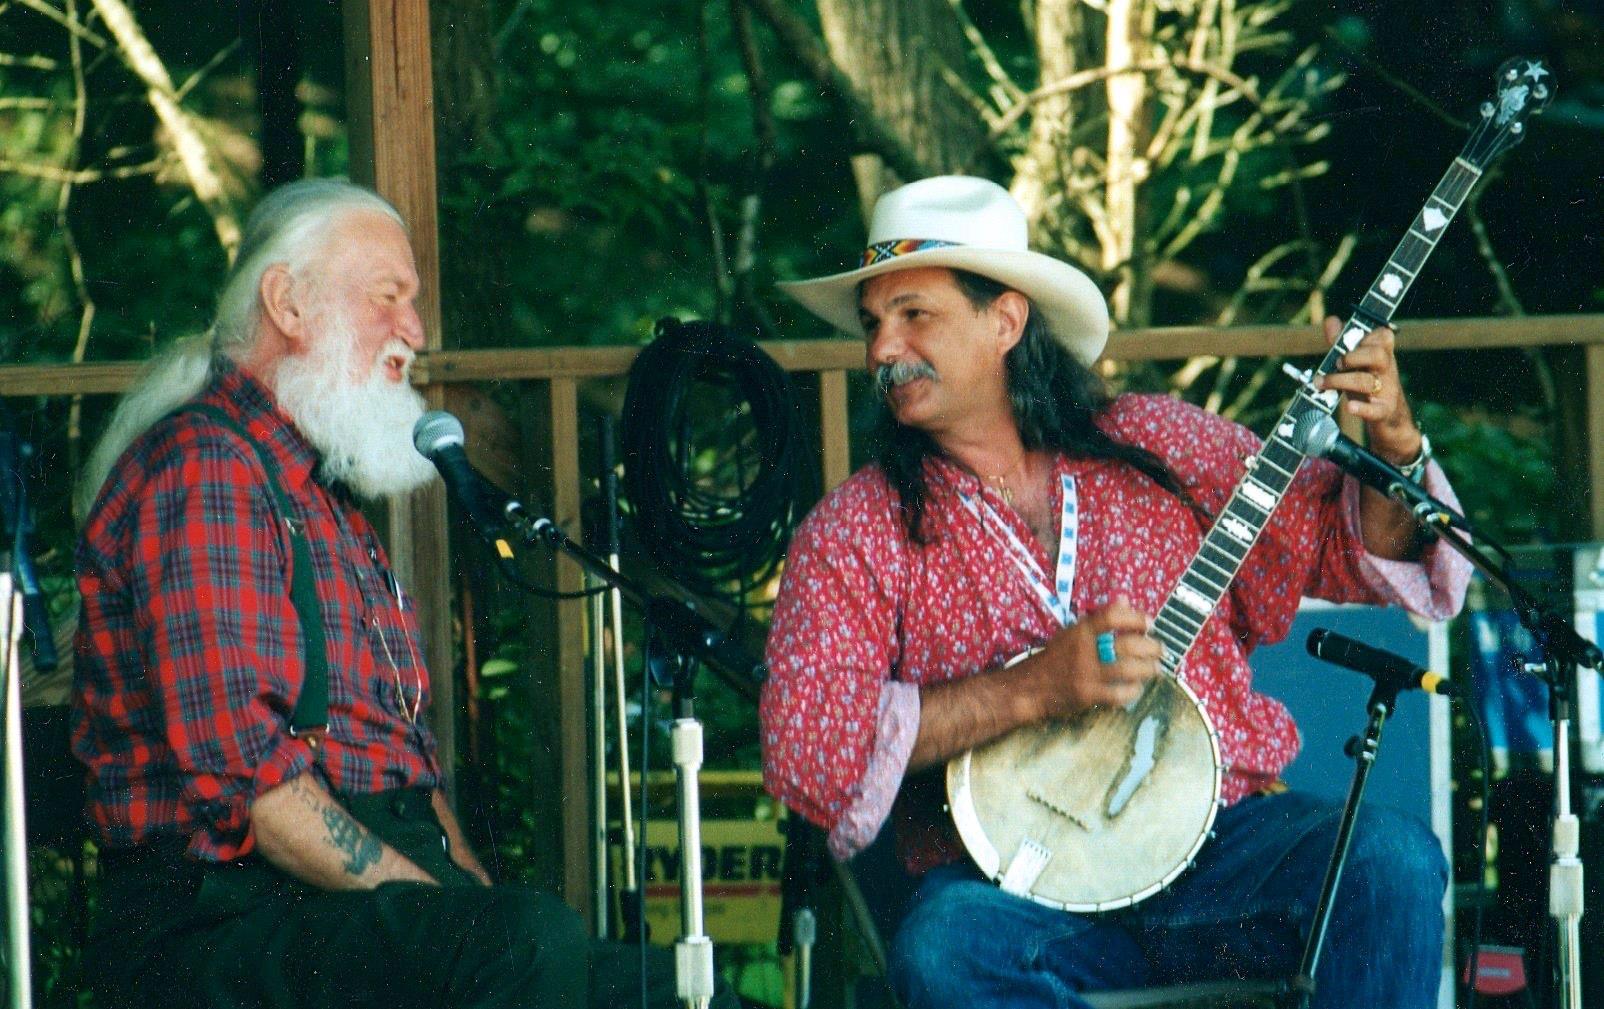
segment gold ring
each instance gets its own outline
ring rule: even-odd
[[[1382,380],[1379,375],[1372,374],[1372,380],[1373,384],[1369,394],[1373,397],[1379,394],[1383,386]]]

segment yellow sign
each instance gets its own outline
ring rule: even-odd
[[[775,941],[780,909],[780,887],[783,840],[777,822],[766,820],[707,820],[702,823],[702,859],[705,929],[715,943],[767,943]],[[681,859],[677,821],[661,819],[649,823],[646,856],[646,916],[653,944],[672,945],[681,933],[680,875]],[[613,881],[623,880],[617,847],[612,849]]]

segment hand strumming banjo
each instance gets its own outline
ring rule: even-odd
[[[1386,323],[1490,161],[1524,138],[1525,120],[1548,104],[1554,89],[1541,62],[1514,58],[1499,68],[1496,97],[1481,107],[1480,121],[1317,368],[1274,427],[1153,621],[1153,634],[1166,648],[1160,675],[1128,709],[1092,709],[1073,717],[1025,727],[951,760],[947,768],[948,801],[962,841],[982,872],[1009,891],[1066,911],[1090,912],[1123,908],[1160,891],[1189,865],[1206,839],[1220,803],[1222,768],[1218,739],[1206,711],[1180,674],[1182,663],[1306,457],[1290,440],[1296,422],[1315,411],[1334,412],[1339,393],[1315,389],[1314,380],[1328,373],[1368,332]]]

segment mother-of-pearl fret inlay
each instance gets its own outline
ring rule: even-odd
[[[1217,527],[1222,528],[1231,536],[1243,544],[1251,544],[1257,532],[1250,525],[1234,515],[1226,514],[1220,518]]]
[[[1209,615],[1218,601],[1219,595],[1211,600],[1201,592],[1194,589],[1183,581],[1177,584],[1174,588],[1172,598],[1184,604],[1201,616]]]
[[[1279,496],[1267,488],[1252,480],[1246,480],[1239,486],[1242,496],[1266,511],[1273,510],[1279,500]]]

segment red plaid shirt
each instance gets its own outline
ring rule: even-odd
[[[180,839],[195,858],[217,861],[239,858],[253,850],[250,807],[255,797],[310,769],[326,784],[349,795],[439,782],[434,740],[421,714],[428,701],[428,679],[412,603],[398,590],[374,531],[344,489],[326,487],[313,476],[319,458],[258,381],[224,362],[198,400],[227,410],[269,453],[312,554],[329,658],[329,733],[317,763],[305,742],[290,735],[288,725],[303,679],[300,626],[289,595],[291,543],[256,451],[235,433],[194,412],[162,420],[135,442],[114,466],[87,521],[76,559],[83,611],[76,642],[72,749],[88,769],[88,814],[105,843],[117,848]]]
[[[903,862],[916,874],[964,855],[947,813],[942,769],[903,779],[918,727],[918,688],[987,671],[1055,634],[1060,624],[1026,582],[1001,535],[960,503],[959,494],[980,495],[1047,573],[1055,562],[1016,513],[991,489],[949,462],[932,463],[922,547],[906,539],[895,494],[876,466],[860,470],[823,500],[796,531],[766,644],[769,672],[760,709],[766,787],[783,802],[831,831],[831,850],[843,859],[871,841],[893,807]],[[1432,546],[1420,564],[1383,560],[1365,552],[1358,527],[1358,486],[1328,462],[1312,459],[1302,468],[1229,590],[1203,628],[1179,672],[1207,709],[1219,736],[1226,771],[1223,797],[1232,802],[1275,781],[1299,749],[1299,734],[1283,704],[1253,690],[1247,656],[1257,644],[1284,639],[1304,594],[1335,600],[1395,603],[1441,620],[1459,609],[1469,566],[1451,550]],[[1078,558],[1069,600],[1074,614],[1088,613],[1123,595],[1138,609],[1153,615],[1197,551],[1204,529],[1177,498],[1122,462],[1059,458],[1055,475],[1072,479],[1078,502]],[[1260,440],[1246,429],[1166,396],[1120,396],[1099,423],[1116,439],[1155,452],[1210,514],[1219,514]],[[1428,490],[1452,505],[1453,493],[1435,465],[1428,470]],[[1061,505],[1061,483],[1052,481],[1055,515]]]

